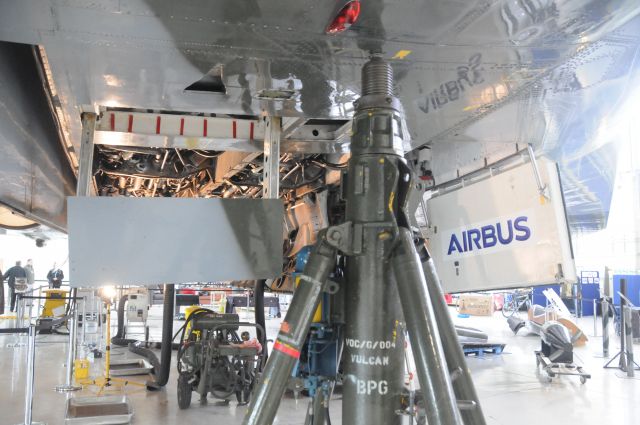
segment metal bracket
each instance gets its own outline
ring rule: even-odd
[[[331,295],[332,295],[336,294],[339,290],[341,285],[337,282],[327,279],[324,286],[323,287],[323,292],[325,292]]]
[[[82,133],[80,149],[76,195],[79,196],[91,196],[94,145],[94,138],[97,120],[97,115],[94,113],[82,113]]]
[[[546,184],[543,183],[540,174],[532,144],[527,144],[527,150],[533,170],[534,175],[540,196],[541,196],[548,200],[550,199],[548,192],[548,188]]]
[[[337,249],[347,255],[359,255],[363,253],[363,230],[366,228],[378,228],[383,229],[379,236],[382,239],[395,239],[398,235],[398,227],[396,223],[390,222],[385,222],[353,223],[349,221],[342,224],[330,227],[326,229],[326,240],[329,245]]]
[[[279,181],[280,151],[281,129],[281,117],[264,117],[265,127],[264,154],[263,183],[264,190],[263,193],[263,198],[268,199],[275,199],[279,197]]]
[[[356,255],[362,253],[362,225],[353,223],[349,221],[340,225],[332,226],[327,229],[326,238],[327,243],[347,255]]]

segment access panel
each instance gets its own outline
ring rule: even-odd
[[[431,198],[427,202],[429,221],[428,237],[431,250],[445,292],[461,292],[540,285],[566,281],[576,282],[576,275],[559,178],[555,163],[543,159],[538,161],[542,182],[546,187],[544,197],[539,191],[531,163],[524,163],[459,188]]]
[[[276,278],[282,271],[283,233],[283,203],[276,199],[133,198],[129,197],[70,197],[68,203],[69,251],[70,259],[70,284],[75,287],[84,287],[108,285],[152,285],[168,283],[203,282]]]

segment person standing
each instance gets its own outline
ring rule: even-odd
[[[24,268],[27,274],[27,282],[31,290],[35,282],[35,276],[33,264],[33,260],[28,258],[26,266]]]
[[[61,287],[63,279],[64,279],[64,275],[61,269],[57,268],[56,264],[54,262],[53,268],[48,272],[47,277],[49,284],[49,288],[55,289],[59,289]]]
[[[10,311],[14,312],[16,301],[16,287],[23,292],[26,288],[27,284],[27,273],[21,265],[21,261],[17,261],[15,266],[12,267],[3,275],[3,279],[7,279],[11,301],[10,307]]]
[[[35,295],[32,293],[35,281],[35,274],[33,266],[33,259],[28,259],[26,264],[24,268],[27,275],[27,289],[28,295]],[[25,299],[25,308],[28,308],[32,306],[32,299]]]

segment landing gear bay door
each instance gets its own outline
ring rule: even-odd
[[[531,286],[576,281],[576,273],[559,176],[556,164],[544,159],[538,159],[537,164],[529,162],[489,170],[455,186],[444,187],[433,194],[427,202],[428,225],[427,234],[432,254],[445,292],[462,292]]]

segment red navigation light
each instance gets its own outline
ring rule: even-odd
[[[354,24],[358,18],[360,11],[360,1],[349,1],[340,11],[334,19],[324,31],[328,34],[336,34],[344,31]]]

